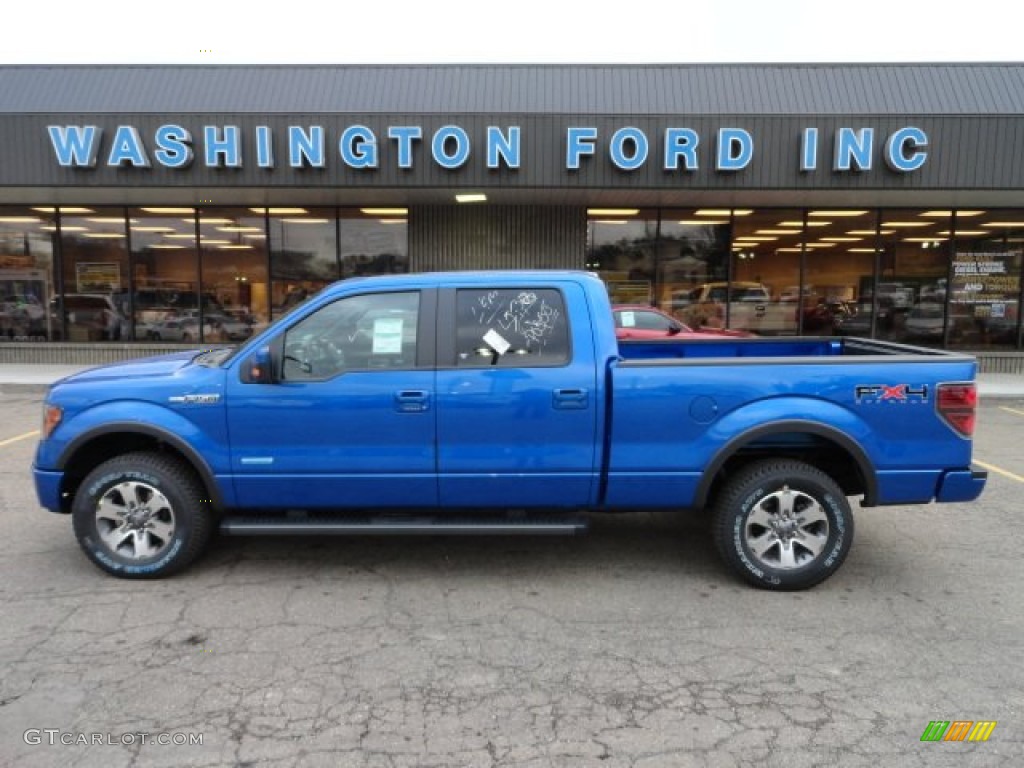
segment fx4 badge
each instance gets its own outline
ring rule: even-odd
[[[928,402],[928,385],[915,386],[907,384],[899,384],[895,385],[859,385],[855,387],[856,403],[866,405],[883,403],[902,404],[919,404]]]

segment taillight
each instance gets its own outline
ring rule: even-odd
[[[938,385],[937,393],[937,410],[940,416],[954,431],[965,437],[971,437],[974,431],[976,419],[977,395],[976,385],[972,383],[944,383]]]

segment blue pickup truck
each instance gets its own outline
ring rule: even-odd
[[[138,578],[168,576],[199,556],[212,534],[573,533],[584,529],[592,513],[660,509],[709,511],[713,540],[726,564],[745,581],[769,589],[807,589],[837,571],[851,547],[854,523],[848,496],[866,507],[974,500],[987,479],[971,466],[976,364],[970,356],[853,338],[734,338],[617,342],[606,287],[596,276],[584,272],[512,271],[370,277],[337,282],[240,347],[177,353],[88,370],[53,384],[44,401],[44,430],[32,470],[41,506],[71,516],[76,537],[92,562],[115,576]]]

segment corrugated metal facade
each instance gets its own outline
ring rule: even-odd
[[[514,268],[583,268],[587,221],[585,208],[556,208],[545,206],[461,206],[430,206],[416,208],[411,212],[408,235],[409,239],[410,269],[414,271],[459,270],[478,269],[482,262],[495,269]]]
[[[951,115],[1024,113],[1024,65],[980,64],[491,65],[381,66],[50,66],[0,67],[0,112],[13,113],[222,113],[428,113],[664,115],[755,114],[892,114]]]

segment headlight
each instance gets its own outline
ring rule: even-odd
[[[42,432],[43,439],[48,439],[52,433],[61,422],[63,415],[63,409],[59,406],[48,403],[44,405],[44,412]]]

